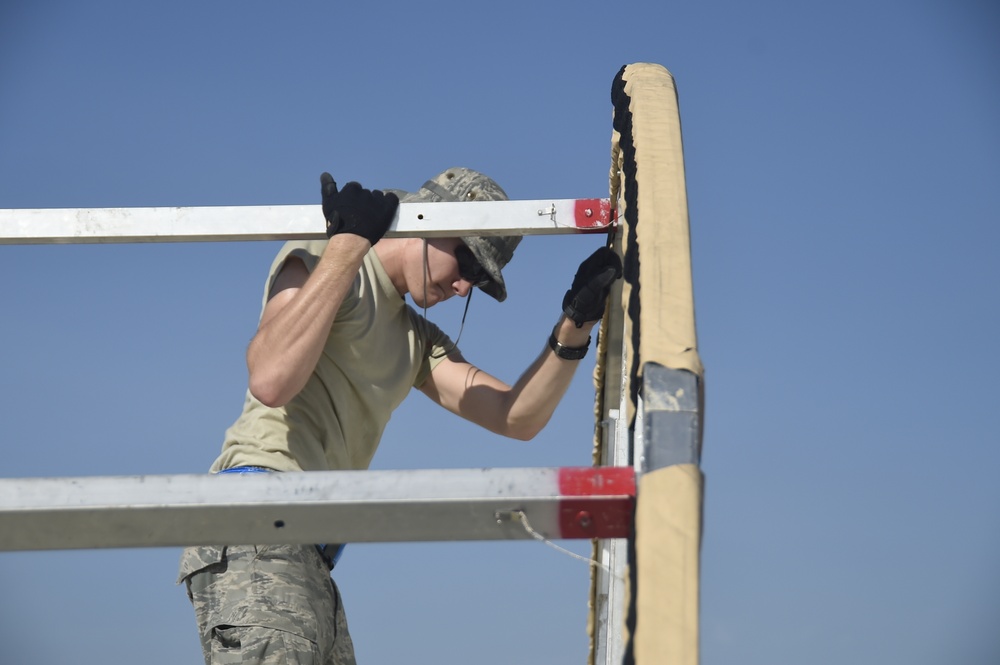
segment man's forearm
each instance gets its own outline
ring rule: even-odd
[[[370,246],[367,240],[351,235],[336,236],[327,246],[321,259],[311,274],[306,274],[303,267],[295,274],[279,276],[271,299],[265,308],[258,331],[248,347],[247,356],[251,393],[261,401],[271,406],[281,406],[294,397],[304,386],[319,360],[338,310]],[[282,283],[283,276],[288,283]]]
[[[568,360],[557,356],[546,341],[545,348],[511,388],[508,415],[508,425],[512,437],[526,440],[534,437],[548,422],[569,386],[581,360]],[[565,347],[578,348],[586,346],[596,322],[591,322],[579,328],[563,315],[553,331],[556,341]]]

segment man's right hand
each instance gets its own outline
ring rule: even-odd
[[[322,207],[326,222],[326,232],[328,238],[341,233],[348,233],[366,238],[373,245],[384,236],[395,216],[399,205],[398,197],[393,193],[386,194],[379,190],[366,190],[358,182],[349,182],[339,192],[336,183],[329,173],[324,172],[321,176]]]

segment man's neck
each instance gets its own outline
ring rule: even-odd
[[[374,245],[375,252],[392,284],[401,297],[405,296],[408,292],[404,275],[405,257],[408,245],[414,238],[383,238]]]

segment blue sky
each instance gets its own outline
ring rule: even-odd
[[[702,554],[702,663],[994,663],[1000,660],[1000,426],[996,401],[1000,212],[1000,9],[986,1],[603,3],[86,2],[41,1],[0,7],[0,208],[318,204],[318,174],[411,190],[445,167],[468,166],[491,174],[516,199],[607,196],[612,77],[627,62],[658,62],[677,80],[684,133],[699,338],[707,380],[705,533]],[[254,328],[274,242],[182,245],[0,246],[4,306],[0,332],[0,477],[196,473],[206,470],[240,407],[246,380],[243,352]],[[354,545],[337,570],[361,662],[581,663],[586,655],[587,566],[536,543]],[[179,549],[0,554],[0,663],[199,663],[200,654],[188,601],[173,583]],[[588,465],[593,395],[588,358],[549,428],[531,443],[508,442],[459,421],[416,394],[393,417],[374,465],[379,468]],[[476,298],[462,340],[465,354],[509,381],[541,350],[573,271],[598,238],[527,238],[508,272],[510,299],[502,305]],[[458,331],[459,302],[430,312],[446,330]]]

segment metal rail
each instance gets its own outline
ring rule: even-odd
[[[42,244],[231,241],[310,239],[325,239],[323,214],[320,205],[278,205],[266,206],[9,209],[0,209],[0,244]],[[463,202],[402,203],[386,237],[442,237],[472,235],[530,235],[602,232],[612,223],[608,199],[534,200]]]
[[[635,493],[634,472],[629,468],[585,468],[545,468],[379,471],[340,471],[246,474],[0,479],[0,551],[231,544],[386,542],[531,539],[522,518],[526,516],[531,529],[548,539],[624,537],[630,534]]]

